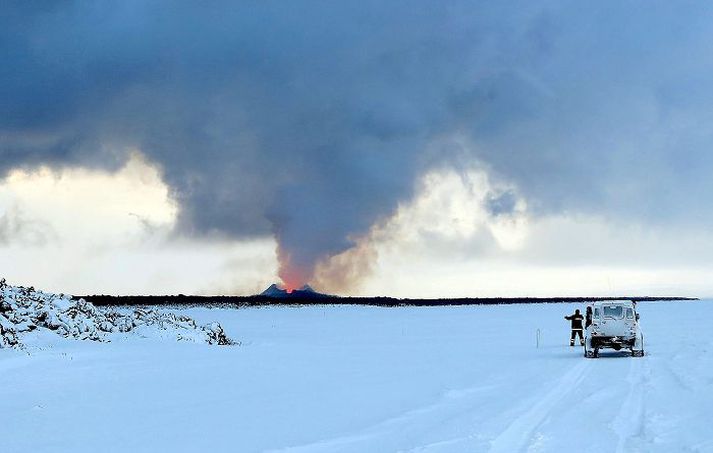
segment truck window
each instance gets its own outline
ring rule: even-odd
[[[596,318],[599,318],[600,316],[600,312],[599,308],[595,308],[594,311],[594,315],[592,315]]]
[[[617,319],[622,319],[624,315],[624,310],[622,306],[603,306],[603,314],[604,318]]]
[[[627,318],[629,319],[633,319],[634,317],[633,309],[631,308],[627,308],[626,313]]]

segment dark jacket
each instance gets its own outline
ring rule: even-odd
[[[582,322],[584,318],[581,314],[574,314],[569,316],[565,316],[565,319],[571,321],[571,327],[573,330],[578,329],[582,329],[583,327]]]

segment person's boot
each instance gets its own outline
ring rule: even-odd
[[[570,343],[570,346],[573,347],[574,346],[574,342],[573,339]]]

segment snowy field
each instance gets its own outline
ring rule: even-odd
[[[27,351],[0,348],[0,452],[265,452],[565,452],[713,452],[713,341],[708,331],[713,310],[712,301],[639,303],[648,356],[634,359],[610,352],[597,359],[583,359],[581,347],[568,347],[568,324],[562,317],[583,306],[564,304],[430,308],[319,307],[302,308],[192,309],[179,311],[203,323],[220,321],[228,336],[242,342],[242,346],[219,346],[131,336],[104,344],[46,335],[29,342]],[[536,347],[536,329],[541,330],[540,348]]]

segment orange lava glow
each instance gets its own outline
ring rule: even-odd
[[[301,280],[296,280],[282,278],[283,287],[287,293],[291,293],[296,290],[300,288],[301,288],[302,284],[301,285]]]
[[[286,293],[291,293],[302,286],[301,279],[297,278],[288,278],[295,275],[291,274],[288,275],[283,275],[281,279],[283,284],[283,288],[288,292]]]
[[[279,271],[279,276],[282,281],[283,287],[288,293],[291,293],[305,284],[309,275],[303,269],[291,262],[289,254],[283,248],[278,248],[278,258],[280,266]]]

